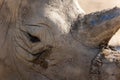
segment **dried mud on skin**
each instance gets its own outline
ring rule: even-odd
[[[97,54],[91,62],[90,68],[89,71],[89,80],[118,80],[120,79],[119,74],[120,76],[120,51],[117,50],[117,48],[116,50],[114,46],[110,46],[106,45],[108,44],[108,40],[107,43],[102,43],[103,45],[100,52]],[[97,25],[101,25],[103,23],[118,17],[120,17],[120,9],[115,7],[115,8],[112,9],[107,11],[108,10],[105,10],[101,12],[92,13],[84,16],[83,18],[77,18],[79,19],[78,22],[77,22],[73,25],[77,24],[75,25],[77,26],[72,29],[73,31],[75,30],[79,30],[80,27],[76,25],[80,25],[83,26],[84,24],[84,28],[89,26],[90,27],[96,27]]]
[[[96,57],[91,61],[91,65],[89,74],[90,78],[89,80],[119,80],[119,77],[120,73],[119,74],[120,68],[120,51],[117,51],[114,47],[108,46],[104,46],[106,47],[103,47],[102,51],[96,55]],[[111,73],[108,73],[108,70],[107,72],[106,68],[111,69]],[[117,70],[114,69],[115,67],[116,69]],[[116,79],[117,77],[118,79]]]
[[[78,18],[71,27],[71,32],[74,38],[75,36],[77,40],[82,41],[83,41],[83,44],[92,45],[90,44],[94,45],[98,44],[102,41],[105,44],[107,44],[110,39],[112,35],[110,34],[114,34],[119,28],[120,14],[120,9],[116,7],[110,10],[104,10],[100,12],[91,13],[83,16],[84,15],[79,15]],[[102,35],[103,37],[104,35],[104,41],[101,39],[103,39]],[[113,27],[116,26],[116,28]],[[102,38],[100,38],[101,36]],[[107,34],[109,35],[106,35]]]

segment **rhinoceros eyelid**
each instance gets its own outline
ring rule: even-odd
[[[34,36],[29,33],[27,33],[29,39],[32,43],[41,42],[41,41],[38,37]]]
[[[31,34],[30,33],[20,29],[20,31],[24,33],[27,37],[29,40],[30,41],[33,43],[40,42],[42,41],[37,37]]]
[[[42,27],[41,25],[33,24],[24,24],[27,26],[31,26]]]
[[[50,27],[48,24],[44,23],[39,23],[37,24],[45,26]]]
[[[49,27],[49,25],[44,23],[40,23],[36,24],[26,24],[24,25],[31,26],[42,27]]]

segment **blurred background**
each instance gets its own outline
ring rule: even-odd
[[[85,12],[88,13],[97,11],[110,8],[117,6],[120,7],[120,0],[78,0],[79,2],[79,3]]]

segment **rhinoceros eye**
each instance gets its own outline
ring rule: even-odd
[[[32,43],[41,42],[41,40],[35,36],[34,36],[29,33],[27,33],[28,37],[28,38]]]
[[[22,32],[26,35],[30,42],[34,43],[41,42],[41,41],[36,35],[32,34],[38,31],[36,30],[39,30],[41,26],[38,25],[26,24],[26,29],[28,30],[25,30],[25,31],[21,29]]]

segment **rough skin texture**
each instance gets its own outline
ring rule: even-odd
[[[105,55],[101,57],[101,53],[104,53],[103,46],[104,44],[106,48],[109,40],[120,27],[120,8],[113,8],[113,9],[89,14],[85,15],[83,11],[78,4],[77,0],[20,0],[0,0],[0,80],[90,80],[105,80],[108,78],[107,80],[119,80],[119,68],[114,64],[115,62],[110,63],[109,56],[105,56]],[[106,61],[102,61],[103,65],[99,65],[99,59],[100,60],[107,60],[110,65],[106,64]],[[109,50],[112,52],[116,54],[116,53],[117,52]],[[97,72],[93,75],[95,69]],[[99,66],[97,68],[95,64]],[[117,60],[117,57],[114,58]]]

